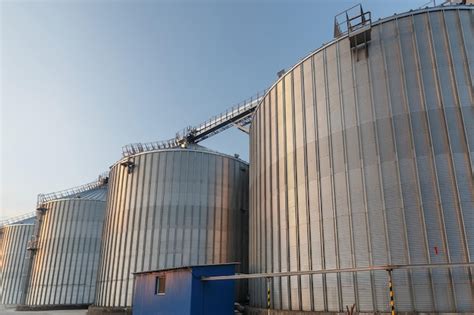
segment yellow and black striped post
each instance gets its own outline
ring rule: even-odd
[[[269,310],[271,306],[271,296],[270,285],[270,281],[271,279],[269,278],[268,277],[266,282],[267,284],[267,309]]]
[[[387,269],[388,274],[389,278],[389,289],[390,299],[391,315],[395,315],[395,311],[394,296],[392,278],[392,269]]]
[[[267,284],[267,314],[270,314],[270,308],[272,304],[270,288],[271,282],[270,283],[271,279],[272,278],[268,277],[266,282]]]

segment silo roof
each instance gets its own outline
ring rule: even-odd
[[[74,193],[63,197],[60,199],[81,199],[79,198],[90,200],[106,201],[107,191],[107,185],[103,185],[92,189],[80,192]]]
[[[98,180],[93,182],[72,188],[56,192],[46,194],[42,194],[38,195],[38,205],[46,202],[65,199],[83,199],[90,200],[105,201],[107,196],[107,189],[108,175],[101,175]]]
[[[0,228],[6,226],[13,225],[30,224],[34,224],[36,216],[36,212],[32,212],[10,217],[0,221]]]
[[[194,143],[190,143],[183,147],[179,146],[167,148],[151,150],[147,149],[129,156],[124,157],[112,165],[111,168],[115,165],[127,160],[130,158],[143,154],[158,152],[181,151],[190,151],[207,153],[217,155],[236,160],[248,166],[248,162],[239,158],[238,155],[234,155],[234,156],[217,151],[208,148],[198,144]]]
[[[17,221],[10,223],[13,224],[34,224],[35,222],[36,216],[34,215],[31,217],[27,218]]]

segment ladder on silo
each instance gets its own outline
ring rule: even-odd
[[[27,253],[25,257],[25,263],[22,271],[23,277],[21,286],[22,290],[21,289],[20,304],[25,306],[28,290],[33,263],[34,258],[38,249],[38,242],[39,234],[41,230],[41,226],[43,221],[43,217],[47,210],[46,206],[39,204],[36,210],[36,220],[34,228],[33,234],[27,244]]]

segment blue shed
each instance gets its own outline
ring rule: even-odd
[[[207,281],[202,281],[201,278],[207,276],[217,276],[234,275],[236,263],[222,264],[200,265],[140,272],[135,274],[135,282],[132,307],[134,315],[146,315],[150,314],[169,315],[210,315],[214,314],[219,315],[234,313],[235,280]]]

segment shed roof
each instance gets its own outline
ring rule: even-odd
[[[161,269],[157,269],[144,271],[136,272],[132,273],[135,275],[139,275],[143,274],[160,272],[173,271],[183,269],[189,269],[203,267],[212,267],[232,265],[238,265],[241,263],[239,262],[229,262],[231,263],[211,264],[191,265],[176,267]]]

